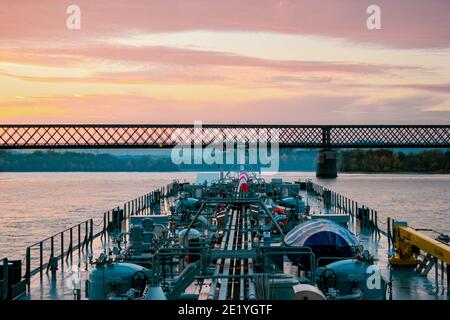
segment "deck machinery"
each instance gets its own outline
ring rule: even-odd
[[[297,183],[285,183],[278,178],[268,182],[254,175],[230,173],[211,183],[192,184],[173,182],[172,196],[166,199],[170,214],[132,216],[126,228],[119,227],[112,231],[113,244],[97,257],[86,281],[86,294],[89,299],[96,300],[130,299],[135,300],[172,300],[176,299],[209,300],[321,299],[385,299],[389,284],[382,276],[371,254],[361,246],[348,228],[349,216],[341,214],[314,214],[299,192],[309,182]]]

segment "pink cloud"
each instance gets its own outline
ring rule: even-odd
[[[243,124],[247,123],[288,124],[419,124],[427,123],[448,124],[450,117],[450,111],[440,111],[424,112],[423,110],[448,101],[442,98],[426,95],[412,95],[406,98],[387,98],[372,102],[367,102],[362,95],[341,96],[337,95],[318,95],[313,94],[305,96],[268,99],[250,102],[234,103],[217,103],[212,109],[210,103],[204,102],[178,102],[166,100],[158,100],[144,97],[121,95],[98,95],[73,98],[56,97],[49,99],[43,98],[32,101],[23,101],[8,105],[4,105],[0,108],[20,108],[25,109],[45,105],[43,116],[37,117],[32,115],[6,119],[5,123],[126,123],[144,124],[159,123],[163,124],[178,123],[192,123],[196,120],[200,120],[206,123],[228,123]]]
[[[192,0],[188,1],[174,0],[145,1],[139,0],[79,0],[75,1],[82,9],[82,31],[73,32],[65,29],[66,7],[74,2],[66,0],[2,0],[0,14],[0,38],[9,40],[24,39],[44,40],[53,39],[69,41],[76,41],[129,30],[139,30],[148,33],[187,30],[196,30],[263,31],[345,38],[358,42],[378,43],[390,46],[407,48],[450,47],[450,2],[446,0],[380,0],[374,2],[382,9],[382,30],[371,31],[366,28],[366,8],[375,1],[369,0],[291,0],[249,0],[245,1],[237,0]]]
[[[100,60],[106,60],[120,63],[124,65],[128,63],[139,63],[149,65],[156,65],[179,70],[180,80],[187,78],[190,72],[190,68],[199,67],[214,67],[263,68],[288,73],[306,73],[317,72],[321,73],[366,74],[380,74],[404,70],[421,69],[417,67],[384,64],[350,63],[311,61],[298,61],[274,60],[255,58],[223,53],[195,50],[164,47],[135,47],[116,45],[100,45],[93,47],[69,48],[55,48],[49,55],[46,49],[32,48],[11,49],[0,53],[0,60],[18,63],[31,63],[52,66],[69,67],[78,65],[82,62],[94,63]],[[131,80],[154,79],[159,73],[154,71],[132,72],[119,72],[112,70],[94,76],[91,80],[112,81]],[[75,77],[74,81],[90,81],[89,77],[83,80]],[[166,81],[163,74],[158,81]],[[206,78],[203,69],[201,77]],[[37,78],[34,80],[45,80],[45,78]],[[63,78],[58,80],[69,80],[69,78]],[[175,73],[172,78],[176,78]]]

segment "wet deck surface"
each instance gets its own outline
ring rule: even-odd
[[[389,248],[387,238],[381,234],[381,238],[371,234],[362,234],[356,225],[352,224],[349,229],[354,231],[362,244],[376,259],[376,264],[380,267],[383,277],[387,280],[391,279],[392,283],[392,298],[395,300],[449,300],[450,298],[439,275],[438,282],[435,281],[435,272],[433,268],[427,276],[422,276],[415,273],[410,269],[402,269],[396,270],[389,268],[388,259]],[[86,257],[85,253],[80,253],[80,264],[78,260],[78,253],[74,253],[71,267],[70,262],[65,262],[63,270],[61,270],[61,263],[59,260],[59,269],[55,272],[43,272],[41,277],[39,273],[32,277],[30,292],[20,298],[22,299],[31,300],[75,300],[74,288],[81,287],[81,299],[86,299],[85,294],[85,280],[87,280],[89,275],[89,266],[86,262]],[[320,213],[329,213],[315,197],[308,197],[308,203],[311,207],[311,212]],[[108,246],[108,243],[103,243],[100,237],[95,239],[92,247],[94,260],[102,252],[103,248]],[[380,225],[380,229],[386,226]]]

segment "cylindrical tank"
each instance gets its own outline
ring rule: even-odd
[[[196,199],[200,199],[203,198],[203,188],[199,187],[198,187],[196,188],[195,188],[194,192],[194,196]]]
[[[305,212],[305,203],[302,199],[291,197],[287,197],[280,200],[280,205],[290,208],[295,208],[301,213]]]
[[[185,209],[187,208],[191,209],[195,209],[199,204],[199,200],[195,198],[181,198],[183,199],[179,199],[177,203],[177,206]]]
[[[197,247],[201,244],[199,244],[201,234],[198,230],[194,229],[190,229],[188,235],[186,235],[188,229],[184,229],[180,231],[178,236],[179,238],[180,243],[184,246],[189,247],[187,248]],[[190,255],[187,256],[187,262],[189,263],[197,261],[200,257],[196,254],[200,252],[199,251],[198,249],[190,249],[189,251]]]
[[[90,272],[89,277],[88,296],[90,300],[105,300],[108,295],[113,292],[123,294],[127,292],[132,286],[132,280],[136,272],[145,270],[145,268],[136,264],[126,263],[116,263],[114,264],[108,264],[97,266]]]
[[[360,261],[356,259],[346,259],[329,264],[316,270],[316,282],[320,287],[320,279],[321,275],[326,269],[330,269],[335,273],[336,285],[335,289],[340,293],[338,299],[346,296],[350,298],[354,293],[355,288],[359,289],[362,293],[360,298],[366,300],[383,300],[385,297],[385,281],[382,277],[380,269],[377,265],[371,263]]]
[[[193,239],[197,239],[200,238],[201,235],[199,231],[195,229],[191,228],[189,231],[189,233],[186,239],[185,239],[187,231],[187,228],[184,229],[183,229],[178,233],[178,237],[181,244],[187,243],[189,241]]]
[[[289,191],[288,187],[283,186],[281,189],[281,196],[284,198],[289,196]]]
[[[197,219],[198,224],[199,223],[201,231],[202,230],[204,230],[208,228],[209,224],[208,220],[203,216],[198,216]],[[199,226],[197,225],[196,227],[198,228]]]
[[[316,287],[308,284],[297,284],[297,285],[293,287],[294,293],[294,299],[297,300],[326,300],[326,298],[322,291]]]

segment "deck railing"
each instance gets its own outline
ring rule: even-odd
[[[389,230],[384,231],[378,227],[378,212],[364,205],[360,205],[358,202],[329,189],[312,181],[308,181],[306,184],[306,188],[309,193],[311,193],[321,201],[325,207],[337,214],[349,214],[353,221],[355,219],[359,222],[361,229],[374,232],[378,236],[382,234],[389,237]]]
[[[119,225],[127,220],[130,216],[141,215],[156,214],[160,213],[160,203],[162,199],[173,192],[173,185],[166,186],[140,196],[132,200],[125,202],[122,207],[118,207],[105,211],[102,216],[85,220],[51,236],[30,245],[26,248],[24,262],[25,271],[21,279],[20,283],[25,283],[29,291],[31,284],[31,278],[35,275],[39,274],[41,278],[48,271],[54,271],[60,268],[63,272],[66,262],[73,266],[74,258],[78,257],[78,267],[81,267],[82,261],[85,261],[86,268],[92,256],[92,246],[95,239],[99,237],[106,237],[111,231],[116,230]],[[8,268],[4,268],[5,274],[0,282],[0,300],[6,299],[8,287]],[[4,258],[3,263],[8,266],[8,259]]]

